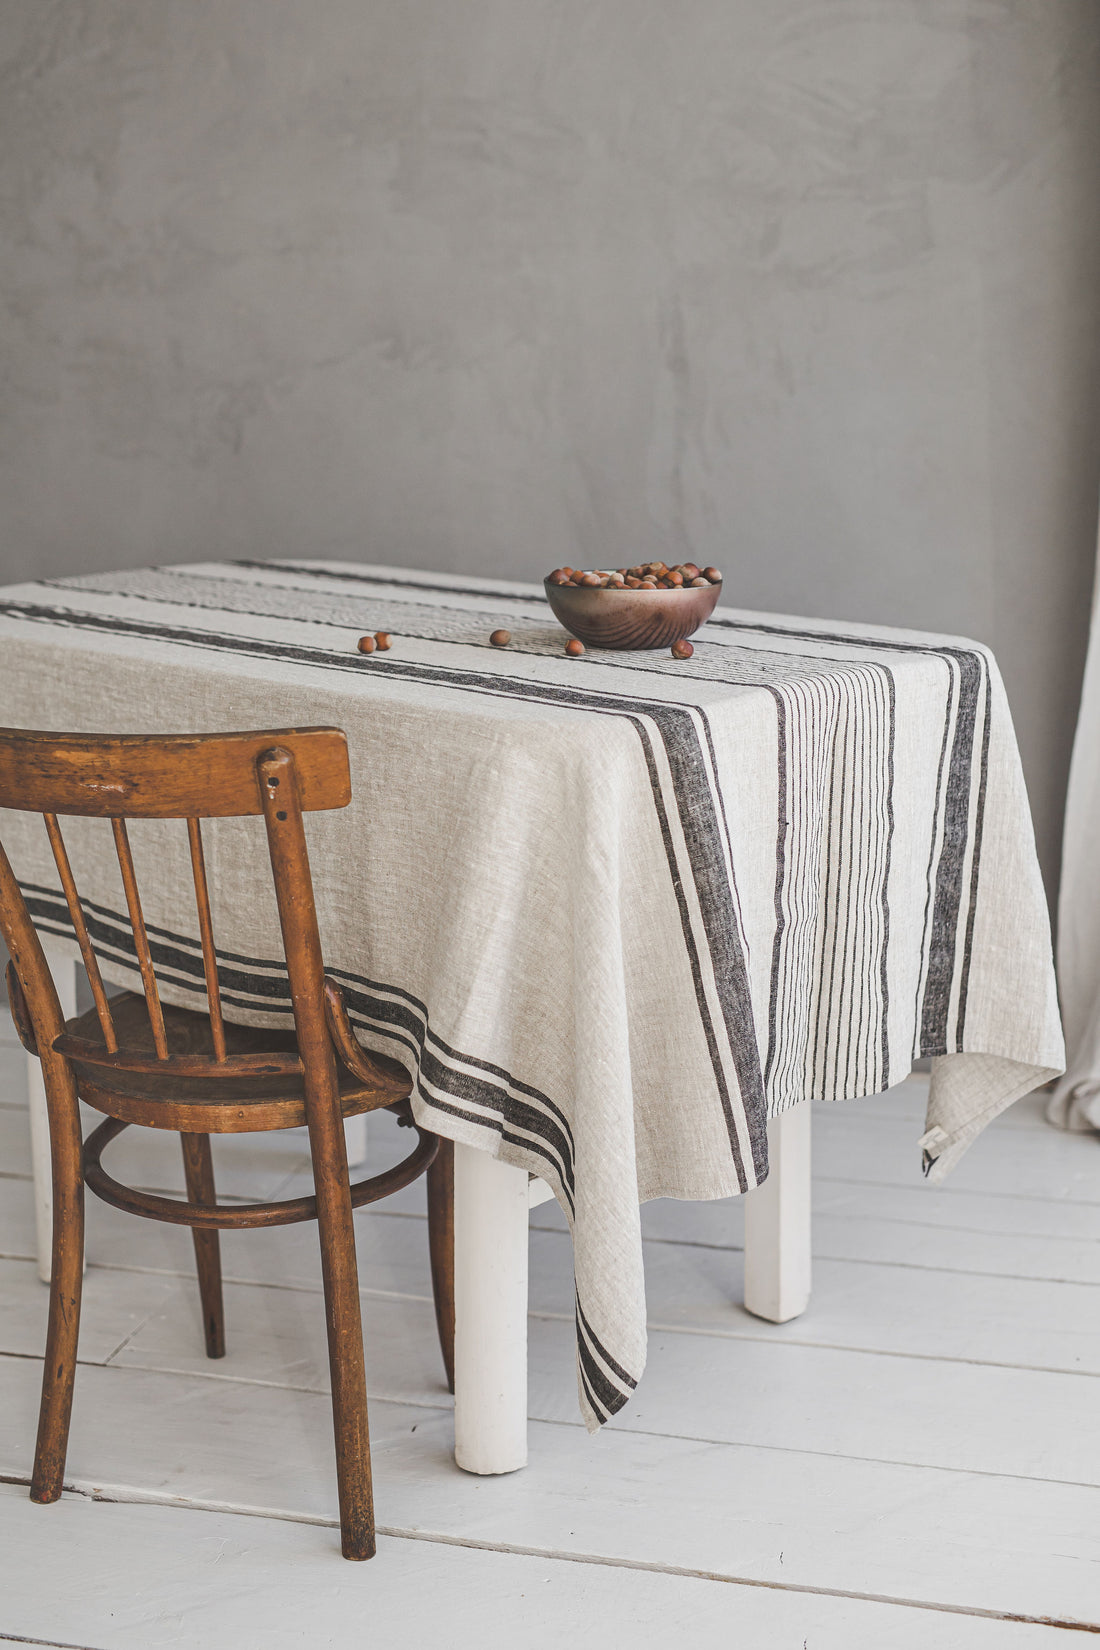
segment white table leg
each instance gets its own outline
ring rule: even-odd
[[[357,1116],[345,1119],[344,1126],[347,1159],[349,1168],[359,1168],[366,1162],[368,1145],[367,1114],[363,1113]]]
[[[809,1304],[811,1288],[811,1106],[803,1102],[773,1118],[768,1125],[770,1172],[764,1184],[746,1195],[745,1232],[744,1303],[747,1310],[757,1316],[779,1324],[799,1316]]]
[[[38,1270],[40,1280],[48,1285],[51,1274],[53,1200],[48,1112],[40,1060],[29,1053],[26,1057],[27,1071]],[[43,949],[53,975],[63,1017],[67,1019],[76,1014],[76,966],[72,959],[50,944],[47,936],[41,935]]]
[[[455,1322],[455,1459],[460,1468],[482,1475],[512,1472],[527,1464],[527,1322],[529,1175],[471,1147],[456,1143],[454,1156]]]

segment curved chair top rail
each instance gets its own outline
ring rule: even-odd
[[[128,819],[180,819],[186,821],[208,1000],[214,1064],[224,1070],[229,1064],[200,820],[263,814],[300,1042],[304,1014],[333,1063],[325,1023],[322,960],[302,816],[305,811],[346,807],[352,796],[346,738],[341,729],[324,727],[191,735],[91,735],[0,729],[0,807],[42,813],[71,921],[89,979],[108,1063],[146,1070],[150,1058],[145,1048],[122,1049],[57,816],[90,816],[110,819],[157,1064],[170,1061],[169,1041],[127,828]],[[54,1051],[65,1030],[52,981],[18,883],[0,844],[0,924],[16,966],[17,983],[27,999],[37,1045]],[[90,1045],[86,1057],[100,1058]]]
[[[119,818],[211,818],[261,814],[265,809],[256,761],[275,746],[292,754],[301,811],[343,808],[351,801],[351,783],[345,733],[334,726],[194,735],[95,735],[0,729],[0,808],[56,814]]]

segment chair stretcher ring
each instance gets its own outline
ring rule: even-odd
[[[103,1148],[132,1124],[109,1117],[89,1135],[83,1146],[83,1168],[85,1184],[104,1202],[164,1222],[200,1229],[258,1228],[292,1224],[316,1218],[316,1200],[314,1196],[271,1202],[217,1208],[138,1191],[115,1180],[101,1165]],[[439,1138],[414,1124],[419,1141],[411,1154],[391,1169],[350,1186],[352,1208],[368,1205],[410,1184],[433,1162],[439,1147]]]

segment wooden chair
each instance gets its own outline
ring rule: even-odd
[[[192,1228],[208,1356],[225,1351],[218,1230],[317,1220],[327,1321],[343,1555],[361,1561],[375,1552],[363,1346],[352,1211],[408,1184],[429,1167],[430,1242],[437,1317],[447,1372],[453,1388],[453,1253],[450,1146],[415,1126],[409,1105],[411,1082],[399,1065],[364,1050],[355,1037],[338,986],[325,979],[302,814],[347,806],[351,793],[345,735],[334,727],[202,736],[100,737],[0,730],[0,808],[41,812],[94,998],[94,1009],[64,1024],[52,977],[6,853],[0,845],[0,925],[10,951],[8,993],[21,1040],[42,1062],[50,1125],[54,1214],[49,1323],[31,1498],[50,1503],[61,1495],[75,1373],[83,1262],[83,1186],[119,1208]],[[293,1007],[294,1033],[230,1025],[222,1013],[200,819],[263,814]],[[209,1012],[199,1013],[161,1003],[127,833],[127,818],[186,819]],[[59,814],[110,819],[144,993],[107,997],[59,825]],[[209,1135],[291,1128],[307,1124],[316,1196],[229,1208],[216,1204]],[[188,1201],[155,1196],[122,1186],[101,1165],[103,1148],[132,1123],[180,1132]],[[385,1107],[417,1131],[416,1149],[394,1168],[349,1187],[342,1118]],[[82,1143],[77,1097],[107,1116]]]

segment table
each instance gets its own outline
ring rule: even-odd
[[[0,591],[0,672],[11,724],[121,732],[338,723],[348,732],[356,797],[349,810],[310,818],[311,851],[326,956],[365,1044],[401,1059],[414,1074],[417,1115],[456,1142],[456,1458],[473,1471],[509,1471],[525,1460],[526,1225],[533,1176],[558,1198],[574,1231],[579,1405],[593,1430],[628,1403],[645,1366],[645,1314],[638,1203],[654,1196],[713,1198],[748,1192],[746,1305],[781,1322],[809,1299],[809,1098],[854,1100],[904,1079],[917,1055],[932,1057],[930,1111],[920,1144],[931,1177],[942,1177],[992,1116],[1062,1067],[1046,910],[1008,707],[992,655],[965,640],[720,610],[697,637],[694,658],[594,650],[570,660],[537,587],[340,563],[238,561],[46,581]],[[286,1022],[273,922],[219,873],[243,845],[240,822],[218,822],[209,851],[226,1010],[260,1023]],[[156,864],[161,906],[147,912],[167,997],[191,1003],[202,984],[184,849],[152,824],[134,850]],[[71,850],[106,974],[127,985],[134,978],[107,864],[88,832],[74,832]],[[2,830],[37,923],[74,956],[47,851],[28,820],[6,816]],[[395,635],[389,652],[358,655],[356,637],[381,628]],[[513,635],[505,650],[488,645],[498,627]]]

